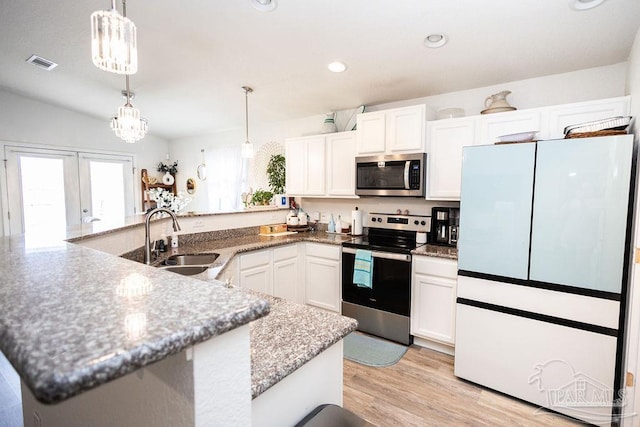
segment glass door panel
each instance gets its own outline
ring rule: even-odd
[[[16,147],[6,146],[5,150],[7,177],[9,224],[9,234],[26,234],[29,239],[43,241],[58,240],[64,237],[68,226],[80,224],[80,206],[77,167],[77,156],[74,152]]]

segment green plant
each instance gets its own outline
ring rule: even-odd
[[[273,197],[274,193],[270,192],[270,191],[258,189],[253,193],[252,198],[252,204],[257,205],[268,205]]]
[[[177,166],[178,168],[178,161],[176,161],[171,165],[167,165],[162,162],[159,163],[157,167],[157,171],[160,172],[168,172],[172,175],[176,175],[178,171]]]
[[[276,194],[284,194],[285,188],[285,177],[286,165],[285,156],[278,154],[271,156],[267,166],[267,170],[269,185],[270,189]]]

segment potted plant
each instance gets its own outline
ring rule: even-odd
[[[258,189],[253,193],[251,201],[252,201],[252,204],[257,205],[269,205],[274,194],[271,192],[266,190]]]
[[[270,188],[276,196],[280,195],[284,195],[285,189],[285,175],[286,167],[285,156],[278,154],[276,154],[271,156],[267,166],[267,170],[266,171],[268,176],[269,186]]]

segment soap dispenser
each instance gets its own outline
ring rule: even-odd
[[[328,224],[328,232],[333,233],[337,232],[336,231],[336,226],[333,215],[332,213]]]

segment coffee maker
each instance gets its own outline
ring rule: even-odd
[[[460,212],[459,208],[437,207],[433,207],[431,219],[432,223],[431,232],[431,244],[450,246],[454,247],[457,246],[459,231],[459,226]]]

